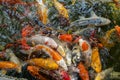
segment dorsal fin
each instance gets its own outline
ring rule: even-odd
[[[91,10],[91,17],[98,17],[93,10],[92,12]]]

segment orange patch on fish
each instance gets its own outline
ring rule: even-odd
[[[27,43],[26,39],[24,38],[21,40],[22,48],[27,50],[31,48],[30,47]]]
[[[66,42],[72,42],[73,38],[71,34],[62,34],[58,36],[58,40],[59,39]]]
[[[35,66],[28,66],[27,69],[32,76],[35,77],[36,77],[41,80],[47,80],[47,79],[43,77],[43,76],[39,74],[39,68]]]
[[[22,34],[21,32],[23,38],[24,37],[25,37],[31,34],[33,29],[30,25],[25,26],[22,30]]]
[[[86,42],[83,42],[82,45],[82,51],[84,51],[88,50],[89,46]]]
[[[17,69],[18,67],[18,65],[12,62],[6,61],[0,61],[0,69]]]
[[[118,35],[120,35],[120,26],[116,25],[118,26],[115,26],[115,28],[117,32]]]
[[[49,53],[54,60],[58,61],[62,59],[62,58],[59,54],[59,53],[52,49],[46,46],[42,45],[39,45],[35,46],[37,50],[43,49]]]
[[[91,66],[97,73],[101,72],[102,68],[102,67],[99,54],[98,48],[97,47],[92,50],[91,62]]]
[[[79,76],[80,76],[82,80],[90,80],[89,77],[88,71],[87,70],[82,62],[80,62],[77,67],[79,70]]]

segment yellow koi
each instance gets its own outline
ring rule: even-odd
[[[77,0],[72,0],[71,3],[72,1],[72,5],[74,5],[76,1]]]
[[[91,62],[91,66],[97,73],[101,72],[102,67],[99,54],[98,49],[97,47],[92,50]]]
[[[42,24],[47,24],[48,20],[48,9],[44,3],[43,0],[35,0],[38,2],[37,7],[37,12],[40,17],[38,18],[44,23]]]
[[[67,9],[60,3],[56,0],[53,0],[55,8],[58,10],[59,14],[68,19],[69,17],[69,15]]]
[[[56,62],[49,58],[47,59],[39,58],[35,58],[27,61],[29,62],[27,63],[30,63],[36,66],[41,67],[45,69],[51,70],[58,69],[58,67],[59,67],[57,63],[54,63]]]

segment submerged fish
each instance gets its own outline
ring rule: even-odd
[[[36,50],[42,50],[49,54],[53,60],[55,60],[57,64],[63,68],[63,69],[68,70],[67,66],[62,56],[56,51],[44,45],[39,45],[41,44],[37,45],[33,48]]]
[[[67,20],[69,17],[68,10],[59,2],[57,0],[53,0],[54,5],[57,10],[58,10],[59,14],[66,18]]]
[[[104,80],[113,70],[113,68],[109,68],[97,74],[97,77],[96,75],[95,80]]]
[[[39,58],[36,58],[28,60],[28,63],[32,64],[36,66],[41,67],[45,69],[50,70],[58,69],[59,65],[58,67],[57,63],[54,63],[56,62],[49,58],[47,59]]]
[[[42,24],[47,24],[48,22],[48,9],[44,3],[43,0],[36,0],[38,3],[37,8],[37,12],[40,17],[38,18],[44,23]]]
[[[108,25],[111,21],[108,19],[102,17],[98,17],[94,12],[91,12],[91,17],[89,18],[80,17],[82,18],[75,21],[70,24],[70,27],[77,26],[85,26],[89,25],[100,26]]]
[[[79,76],[80,76],[82,80],[90,80],[89,77],[88,71],[87,70],[82,62],[81,61],[78,65],[79,72]]]
[[[102,67],[99,54],[98,48],[93,48],[92,52],[91,61],[91,66],[97,73],[101,72]]]

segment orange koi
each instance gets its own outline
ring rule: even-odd
[[[40,80],[47,80],[47,79],[43,77],[43,76],[39,74],[39,68],[35,66],[28,66],[27,69],[30,73],[30,74]]]
[[[22,37],[26,37],[32,33],[33,28],[29,25],[25,26],[22,30],[22,34],[21,32],[22,36]]]
[[[58,69],[59,68],[58,64],[54,63],[56,62],[49,58],[48,59],[38,58],[33,58],[35,59],[28,60],[28,63],[34,64],[36,66],[41,67],[45,69],[51,70]]]
[[[78,67],[79,71],[79,76],[80,76],[82,80],[90,80],[89,77],[88,71],[86,69],[82,62],[80,62],[77,67]]]
[[[52,58],[52,59],[56,61],[57,63],[58,64],[63,68],[66,70],[68,70],[67,66],[62,56],[60,55],[59,54],[59,53],[48,47],[44,45],[36,45],[35,48],[37,50],[41,50],[41,49],[47,52]]]
[[[37,12],[40,17],[38,18],[44,23],[42,24],[47,24],[48,20],[48,9],[44,3],[43,0],[37,0],[38,3],[37,8]]]
[[[7,3],[11,5],[19,4],[22,5],[26,5],[26,3],[21,0],[0,0],[0,4],[5,3]]]
[[[53,0],[55,8],[58,10],[59,14],[68,19],[69,17],[69,15],[67,9],[60,3],[56,0]]]
[[[120,9],[120,5],[119,0],[113,0],[113,1],[118,9],[119,7]]]
[[[73,38],[71,34],[62,34],[58,36],[58,40],[59,39],[66,42],[72,42]]]
[[[0,69],[17,69],[18,67],[18,65],[12,62],[6,61],[0,61]]]
[[[120,35],[120,26],[116,25],[115,27],[115,31],[116,30],[118,35]]]
[[[97,47],[93,49],[92,52],[91,62],[91,66],[97,73],[101,72],[102,67],[99,54],[98,48]]]

